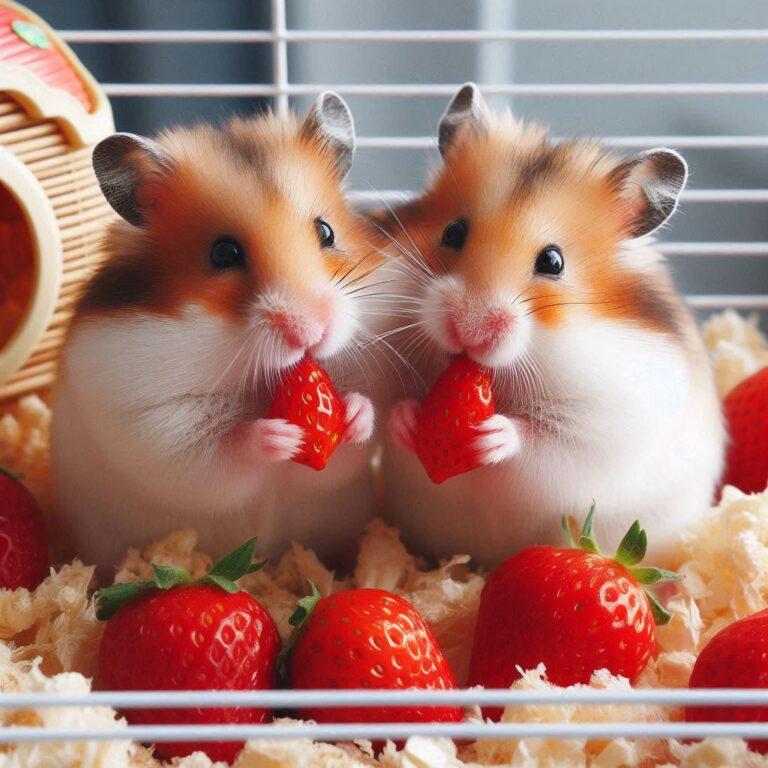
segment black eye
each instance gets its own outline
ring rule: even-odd
[[[321,248],[330,248],[334,246],[335,240],[334,232],[330,225],[325,221],[318,218],[315,222],[316,229],[318,238]]]
[[[549,245],[541,250],[536,257],[535,268],[536,273],[556,276],[562,273],[564,266],[564,259],[560,250],[557,246]]]
[[[215,270],[222,270],[236,268],[242,268],[245,264],[245,250],[239,242],[229,236],[225,236],[217,239],[211,247],[210,256],[210,263]]]
[[[443,245],[459,251],[463,246],[468,234],[468,227],[467,223],[463,218],[459,218],[447,225],[443,233],[442,240]]]

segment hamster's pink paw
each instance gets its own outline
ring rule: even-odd
[[[394,441],[403,448],[410,451],[415,451],[415,442],[417,426],[417,420],[421,405],[417,400],[407,400],[397,403],[392,409],[389,420],[389,430]]]
[[[477,451],[479,461],[486,465],[500,463],[514,456],[520,449],[522,442],[520,431],[516,421],[501,414],[495,414],[487,419],[475,428],[479,435],[474,441],[472,447]]]
[[[298,426],[284,419],[260,419],[250,423],[251,439],[258,456],[264,460],[274,462],[289,460],[299,452],[304,438],[303,430]]]
[[[351,392],[344,394],[343,399],[346,409],[346,419],[344,437],[344,442],[360,444],[369,440],[373,434],[375,419],[375,414],[372,402],[360,393]]]

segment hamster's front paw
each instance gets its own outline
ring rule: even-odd
[[[516,421],[501,414],[494,414],[475,428],[479,435],[474,441],[472,446],[477,453],[479,461],[483,464],[487,465],[500,463],[517,454],[520,449],[522,442],[520,430]]]
[[[343,399],[346,409],[345,431],[343,441],[358,444],[368,441],[373,434],[375,415],[373,404],[367,397],[355,392],[345,393]]]
[[[255,450],[258,457],[269,462],[276,462],[289,460],[300,451],[304,438],[303,430],[298,426],[284,419],[261,419],[251,422],[247,425],[252,446]]]
[[[403,448],[409,451],[415,451],[415,442],[416,436],[418,415],[422,405],[417,400],[407,400],[397,403],[392,409],[389,420],[389,430],[394,441]]]

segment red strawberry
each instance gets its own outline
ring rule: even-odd
[[[111,690],[248,690],[273,688],[275,684],[276,661],[281,645],[275,624],[266,609],[248,594],[239,590],[234,581],[246,573],[257,570],[262,564],[251,566],[255,543],[251,540],[217,564],[206,577],[194,582],[184,570],[154,565],[154,581],[115,585],[97,594],[98,618],[108,621],[100,646],[99,667],[104,688]],[[268,711],[252,708],[212,709],[130,709],[122,713],[131,724],[239,724],[262,723],[270,717]],[[156,750],[166,760],[201,750],[213,760],[233,761],[242,746],[241,742],[179,743],[157,743]]]
[[[0,469],[0,588],[15,589],[21,587],[31,590],[38,586],[48,574],[48,564],[45,527],[42,514],[35,500],[29,492],[15,476],[8,472]]]
[[[726,626],[711,639],[698,656],[689,683],[689,688],[768,688],[768,610],[764,610]],[[698,707],[688,706],[685,711],[685,719],[689,722],[746,722],[761,723],[768,722],[768,707]],[[750,748],[763,754],[768,753],[768,740],[753,740],[749,742]]]
[[[297,628],[286,647],[288,674],[291,687],[299,689],[454,689],[456,685],[452,672],[428,626],[411,604],[394,594],[379,589],[357,589],[322,598],[312,584],[313,594],[301,601],[291,621]],[[358,723],[363,722],[454,722],[462,719],[462,710],[456,707],[415,707],[343,708],[315,708],[304,711],[303,716],[322,722]]]
[[[736,386],[726,397],[723,404],[724,413],[730,436],[730,443],[727,454],[725,475],[723,479],[724,484],[735,486],[747,494],[764,491],[768,482],[768,366],[759,371]]]
[[[640,585],[679,578],[674,573],[658,569],[636,567],[645,554],[647,543],[645,531],[635,522],[622,541],[614,558],[602,555],[591,534],[594,505],[585,521],[578,548],[530,547],[509,558],[491,575],[482,592],[470,665],[470,684],[494,688],[508,688],[519,676],[518,668],[531,670],[543,661],[550,681],[561,687],[588,682],[594,670],[606,668],[613,674],[635,679],[645,667],[654,648],[654,623],[665,623],[670,617]]]
[[[345,406],[335,389],[327,373],[307,356],[284,374],[268,415],[269,418],[282,418],[301,427],[306,435],[302,451],[292,460],[318,470],[323,469],[343,437],[346,414]]]
[[[417,421],[416,452],[433,483],[439,484],[454,476],[471,470],[480,465],[471,443],[477,438],[475,427],[494,414],[494,404],[489,373],[478,364],[465,356],[460,356],[440,375],[421,407]]]

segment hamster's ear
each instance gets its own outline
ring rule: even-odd
[[[632,239],[649,235],[661,226],[674,212],[677,206],[679,196],[686,183],[688,173],[686,161],[674,150],[664,148],[645,151],[622,163],[610,174],[610,182],[617,189],[623,214],[626,218],[627,236]]]
[[[154,205],[163,178],[174,166],[173,160],[163,148],[155,142],[147,138],[128,133],[117,133],[102,140],[94,149],[92,161],[94,170],[102,192],[114,210],[124,219],[139,228],[145,223],[147,211]]]
[[[441,155],[444,157],[456,138],[460,128],[466,125],[480,131],[487,127],[490,113],[488,107],[477,86],[471,82],[465,84],[453,98],[439,122],[438,131],[438,144]]]
[[[350,170],[355,149],[355,134],[354,121],[350,110],[345,101],[335,91],[324,91],[317,99],[306,115],[300,129],[301,135],[319,142],[335,151],[337,160],[337,169],[340,179],[344,179]]]

